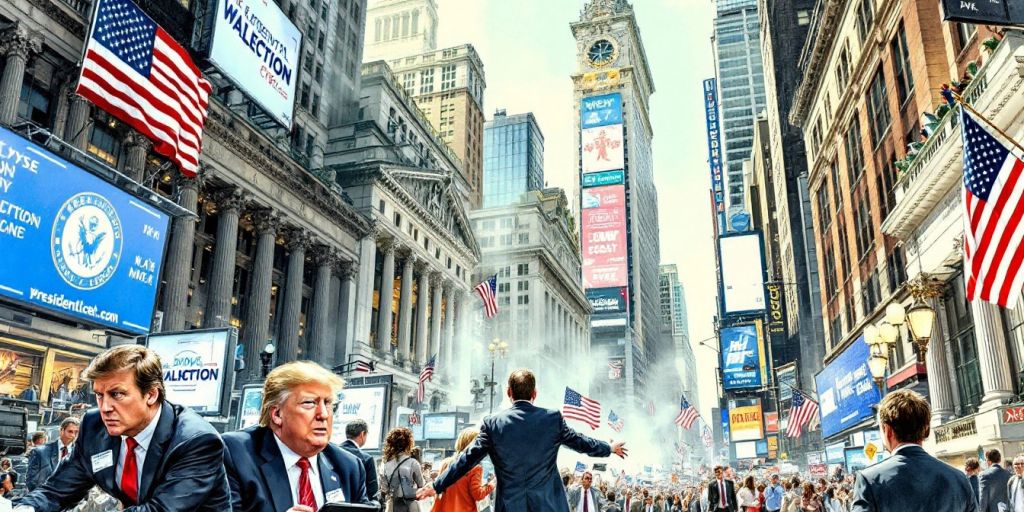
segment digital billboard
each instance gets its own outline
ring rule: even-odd
[[[830,437],[872,416],[873,406],[880,401],[879,392],[870,373],[867,362],[869,349],[862,335],[834,359],[820,372],[815,377],[816,389],[818,394],[823,436]]]
[[[227,416],[229,403],[234,377],[234,356],[238,330],[232,328],[196,330],[156,334],[141,338],[149,349],[153,350],[160,358],[163,369],[163,378],[167,399],[173,403],[191,408],[200,414]]]
[[[735,452],[735,459],[748,459],[757,458],[757,441],[747,441],[745,442],[737,442],[733,444]]]
[[[589,173],[582,176],[582,188],[611,185],[619,185],[624,184],[624,170],[613,170],[611,171],[605,171]]]
[[[595,127],[619,124],[623,124],[622,109],[622,99],[620,93],[613,93],[597,96],[592,96],[581,99],[581,127],[585,129]]]
[[[362,387],[345,387],[338,397],[338,408],[334,418],[331,439],[334,444],[339,444],[345,441],[345,428],[349,422],[359,419],[365,420],[368,425],[368,430],[366,442],[362,449],[367,450],[376,450],[381,449],[384,430],[387,421],[388,395],[388,385],[373,385]]]
[[[147,333],[150,328],[169,225],[167,214],[6,129],[0,128],[0,248],[0,295],[89,323],[135,334]]]
[[[242,387],[240,399],[239,412],[236,421],[236,430],[241,430],[259,423],[262,405],[263,391],[263,385],[260,383],[256,384],[247,384]]]
[[[775,375],[778,388],[780,404],[792,399],[793,388],[797,387],[797,376],[795,363],[787,363],[787,364],[776,367]]]
[[[826,462],[831,463],[843,463],[845,460],[845,456],[844,451],[846,447],[846,441],[841,441],[841,442],[825,445],[825,454]]]
[[[721,421],[723,436],[723,441],[728,444],[731,440],[729,424],[729,412],[726,408],[726,410],[721,410]]]
[[[751,400],[736,400],[734,405],[729,409],[729,418],[731,437],[732,441],[744,441],[759,440],[764,438],[762,406],[759,399]]]
[[[714,77],[703,81],[708,152],[708,158],[713,198],[713,204],[719,229],[724,230],[725,205],[724,198],[724,184],[722,167],[721,140],[721,134],[719,128],[717,86],[717,82]]]
[[[721,271],[721,289],[722,310],[725,315],[733,315],[762,313],[766,308],[765,297],[764,262],[762,254],[762,241],[760,231],[733,235],[724,235],[719,238],[719,248]]]
[[[429,440],[451,440],[456,438],[457,420],[456,415],[446,414],[432,414],[423,416],[424,439]]]
[[[210,50],[210,61],[218,68],[248,96],[278,122],[287,128],[291,128],[296,87],[299,80],[299,66],[302,35],[298,29],[278,7],[276,3],[263,0],[217,0],[212,42]]]
[[[724,390],[759,388],[766,384],[765,367],[766,357],[764,349],[762,328],[759,320],[753,323],[720,328],[720,342],[723,386]]]
[[[594,187],[582,190],[581,231],[582,241],[583,289],[618,287],[626,286],[628,282],[625,197],[625,188],[620,185],[602,187]]]
[[[624,148],[623,125],[618,124],[591,128],[581,129],[582,168],[584,174],[593,172],[624,169]]]
[[[612,288],[587,289],[586,294],[589,302],[595,314],[602,313],[616,313],[626,311],[627,301],[626,297],[627,291],[627,287],[616,287]]]

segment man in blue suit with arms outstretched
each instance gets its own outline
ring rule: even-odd
[[[559,412],[545,409],[532,405],[537,395],[535,376],[530,370],[521,369],[513,372],[508,379],[508,396],[513,402],[512,407],[483,420],[478,437],[447,470],[432,483],[421,488],[417,493],[417,500],[443,492],[489,455],[496,471],[498,483],[495,502],[495,512],[569,512],[568,499],[556,463],[559,448],[563,445],[575,451],[595,457],[606,457],[613,453],[625,458],[627,452],[623,442],[606,443],[582,435],[569,428]]]

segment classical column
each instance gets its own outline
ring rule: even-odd
[[[419,283],[417,295],[417,307],[415,348],[416,360],[418,364],[423,365],[429,360],[429,327],[428,323],[430,302],[430,288],[431,288],[429,267],[425,261],[421,260],[418,264],[416,269],[419,274]]]
[[[289,252],[283,297],[282,316],[278,332],[277,363],[279,364],[296,360],[298,356],[298,342],[300,323],[304,268],[306,251],[310,244],[310,238],[304,230],[298,229],[291,229],[286,232],[286,246]]]
[[[64,131],[64,140],[73,146],[80,150],[85,151],[88,144],[88,131],[87,127],[90,117],[91,104],[86,99],[74,92],[74,88],[70,88],[67,93],[69,105],[69,112],[67,118],[67,122]]]
[[[1003,326],[1000,312],[997,306],[981,301],[971,302],[978,348],[978,357],[984,392],[982,403],[979,410],[983,412],[1001,406],[1003,400],[1013,396],[1013,383],[1009,365],[1009,359]]]
[[[235,272],[239,217],[244,198],[236,189],[223,189],[211,195],[218,213],[216,238],[203,323],[204,327],[226,327],[230,322]]]
[[[53,124],[51,132],[57,137],[63,139],[65,126],[67,121],[69,106],[68,93],[71,86],[72,86],[71,69],[65,69],[56,72],[51,82],[51,86],[56,92],[53,119]]]
[[[269,339],[269,320],[274,250],[279,219],[275,213],[267,209],[253,212],[253,224],[258,237],[255,258],[252,265],[247,307],[245,313],[244,327],[241,338],[245,347],[247,382],[257,382],[262,379],[260,359],[260,355]]]
[[[387,238],[382,240],[380,249],[384,254],[383,266],[378,303],[378,322],[375,348],[385,352],[390,352],[393,325],[392,310],[395,264],[395,245],[393,239]]]
[[[928,378],[929,396],[931,403],[931,426],[939,426],[954,415],[954,404],[950,380],[950,371],[947,361],[946,354],[948,339],[945,327],[945,310],[937,300],[931,300],[929,305],[936,311],[935,321],[932,338],[929,343],[926,354]]]
[[[355,350],[357,343],[361,342],[375,348],[372,336],[373,328],[372,324],[373,300],[375,290],[377,243],[376,234],[372,233],[359,241],[359,247],[358,266],[354,269],[355,279],[352,292],[355,297],[353,307],[347,318],[352,323],[351,350]],[[376,232],[376,226],[372,231]]]
[[[330,364],[334,356],[334,348],[328,326],[328,318],[330,303],[330,284],[334,262],[334,255],[331,246],[322,245],[313,247],[313,262],[316,268],[312,299],[310,304],[306,337],[308,350],[305,358],[319,363],[326,366]]]
[[[358,270],[356,264],[351,261],[340,261],[337,269],[340,280],[339,303],[337,321],[336,363],[346,362],[348,354],[354,349],[354,318],[356,303],[356,285],[355,281]]]
[[[453,359],[455,306],[456,302],[455,295],[455,286],[450,282],[446,281],[444,287],[444,291],[446,306],[445,316],[444,321],[445,323],[443,339],[441,350],[443,354],[443,372],[450,377],[453,374],[452,369],[454,365]]]
[[[164,270],[165,285],[163,291],[163,317],[161,331],[176,331],[184,328],[190,287],[192,262],[195,240],[196,217],[191,216],[177,217],[173,220],[170,244]],[[177,204],[190,212],[196,212],[202,173],[196,178],[187,178],[179,174],[174,175],[177,195]]]
[[[399,307],[398,339],[399,347],[399,357],[403,365],[410,360],[412,316],[412,306],[411,302],[413,283],[413,272],[416,260],[415,256],[406,248],[404,257]]]
[[[0,34],[0,52],[5,58],[5,65],[3,73],[0,77],[0,124],[9,125],[15,122],[17,114],[17,109],[20,98],[26,64],[31,55],[37,53],[42,49],[40,40],[32,36],[22,27],[17,24]]]
[[[433,272],[430,277],[432,294],[430,340],[430,347],[427,358],[433,355],[437,356],[439,360],[443,360],[443,354],[440,353],[441,345],[442,307],[442,280],[439,272]]]
[[[126,148],[126,156],[124,169],[124,173],[133,180],[139,183],[143,183],[145,176],[146,159],[152,146],[152,141],[144,135],[132,129],[125,137],[123,143]]]

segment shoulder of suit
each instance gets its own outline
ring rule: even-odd
[[[176,418],[174,435],[183,441],[194,439],[205,436],[214,436],[220,440],[220,433],[208,422],[197,413],[189,408],[171,404],[165,401],[164,406],[170,405]]]
[[[361,464],[360,459],[350,452],[331,443],[329,443],[321,453],[327,458],[342,461],[351,464]]]

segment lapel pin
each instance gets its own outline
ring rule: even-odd
[[[337,481],[337,477],[336,476],[332,474],[331,476],[331,480],[333,481]]]

